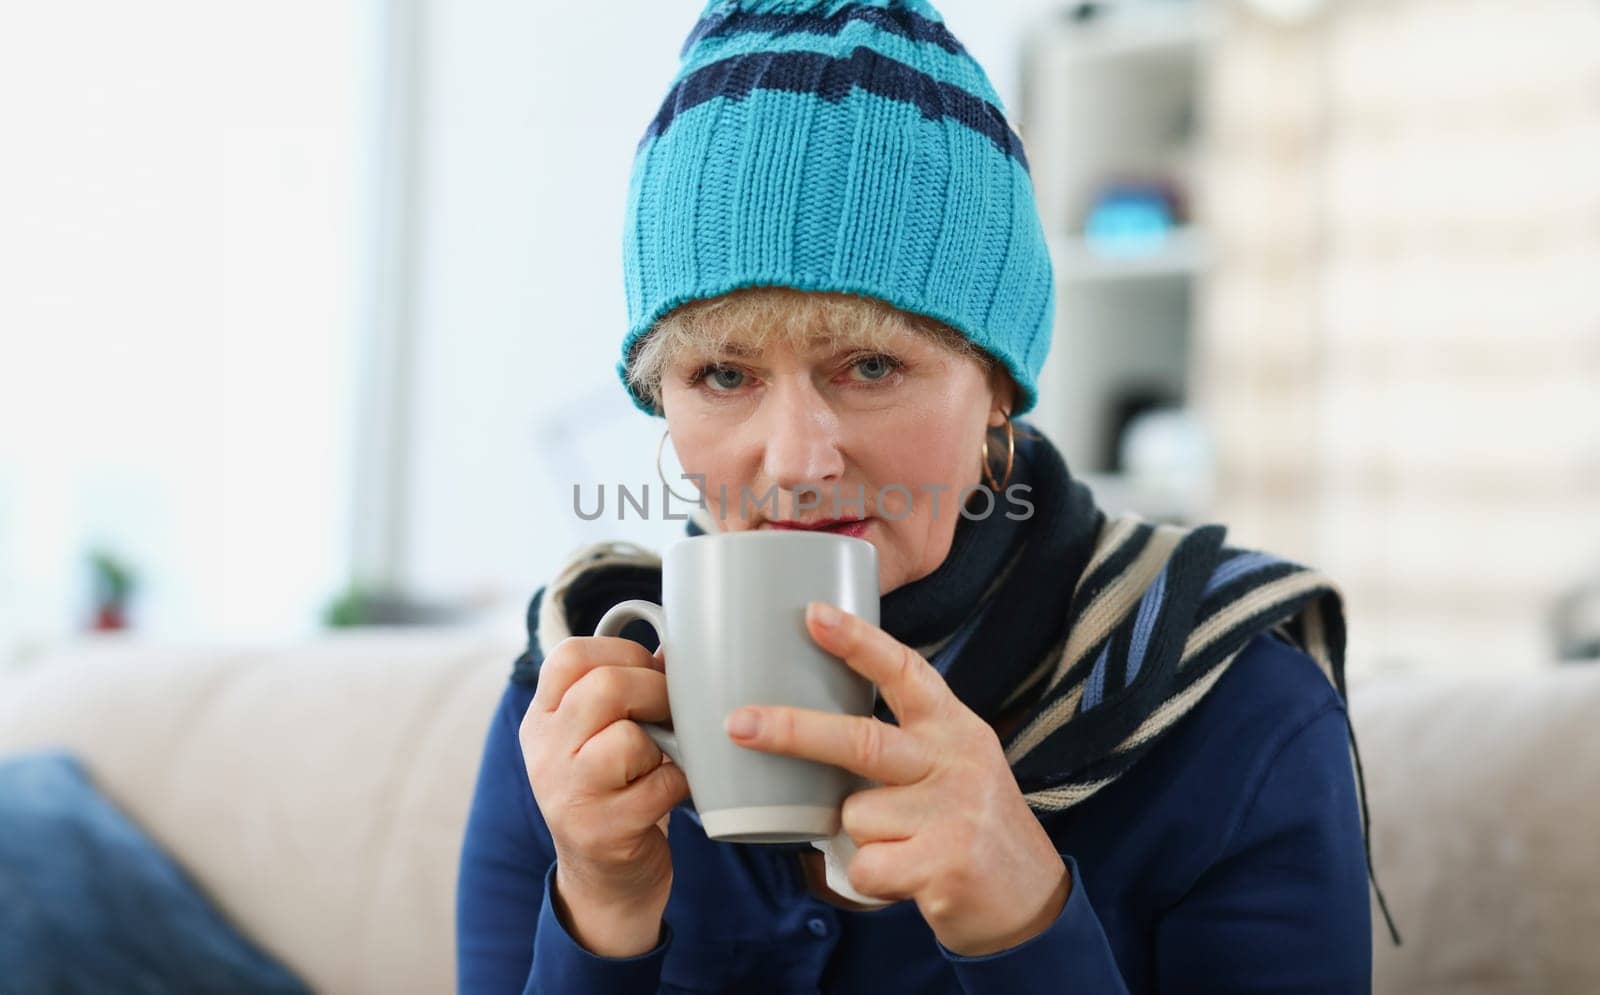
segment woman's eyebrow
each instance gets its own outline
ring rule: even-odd
[[[876,343],[859,337],[846,335],[829,335],[816,342],[809,351],[812,356],[823,358],[833,358],[848,352],[895,348],[889,343]],[[735,340],[715,344],[709,351],[719,356],[723,355],[744,359],[757,359],[763,353],[762,348]]]
[[[726,341],[714,345],[709,351],[718,354],[724,354],[742,358],[753,358],[760,355],[761,349],[736,341]]]

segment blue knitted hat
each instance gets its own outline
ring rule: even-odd
[[[945,323],[1003,362],[1022,391],[1013,414],[1026,413],[1037,401],[1036,379],[1049,349],[1054,312],[1053,273],[1023,149],[984,71],[945,27],[940,14],[925,0],[710,0],[682,47],[682,64],[635,152],[626,212],[623,257],[629,327],[616,368],[625,385],[634,350],[656,321],[684,302],[759,284],[862,294]],[[638,409],[655,414],[647,399],[629,390]]]

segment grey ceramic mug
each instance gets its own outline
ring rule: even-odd
[[[830,533],[789,530],[754,530],[703,535],[680,540],[666,550],[662,564],[662,606],[643,600],[623,601],[609,610],[595,627],[595,636],[616,636],[635,618],[651,623],[663,648],[673,731],[644,722],[648,734],[686,773],[693,806],[709,838],[744,843],[810,842],[825,854],[828,886],[841,895],[868,906],[886,904],[851,889],[844,870],[856,847],[840,826],[839,811],[845,797],[868,783],[844,768],[750,749],[732,741],[722,725],[727,714],[746,704],[781,704],[863,716],[872,715],[876,688],[839,658],[823,650],[806,630],[805,606],[811,599],[831,603],[876,625],[880,621],[877,549],[867,540]]]

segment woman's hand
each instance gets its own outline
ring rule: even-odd
[[[665,829],[671,809],[689,795],[685,774],[663,754],[636,720],[660,721],[668,719],[668,700],[662,660],[625,637],[567,637],[553,648],[540,668],[536,691],[520,726],[519,737],[531,788],[552,837],[557,855],[554,900],[566,926],[582,946],[602,956],[632,956],[648,951],[658,943],[661,917],[669,896],[673,869]]]
[[[890,900],[913,899],[940,942],[956,954],[977,955],[1004,950],[1040,933],[1059,915],[1072,886],[1066,865],[1020,792],[994,729],[959,700],[928,661],[875,625],[832,606],[814,602],[807,608],[807,626],[818,644],[875,683],[900,724],[785,706],[752,706],[730,713],[726,725],[735,741],[746,747],[838,765],[884,785],[852,793],[842,806],[842,826],[860,847],[847,869],[850,885],[864,894]]]

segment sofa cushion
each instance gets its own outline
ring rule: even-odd
[[[1600,667],[1577,666],[1491,675],[1402,674],[1351,686],[1351,710],[1366,771],[1375,867],[1405,943],[1394,948],[1375,914],[1374,992],[1412,995],[1491,995],[1600,992],[1600,962],[1593,939],[1600,934],[1600,863],[1595,860],[1600,801]]]
[[[0,972],[9,992],[129,992],[152,993],[206,991],[303,995],[309,989],[227,922],[177,863],[144,835],[127,816],[98,792],[80,762],[65,750],[47,750],[0,761],[0,896]]]
[[[223,914],[317,991],[350,995],[432,995],[453,990],[455,880],[463,829],[485,735],[521,642],[492,629],[407,626],[354,628],[303,638],[236,642],[103,638],[68,644],[0,680],[0,755],[59,745],[79,756],[101,790],[190,873]]]

